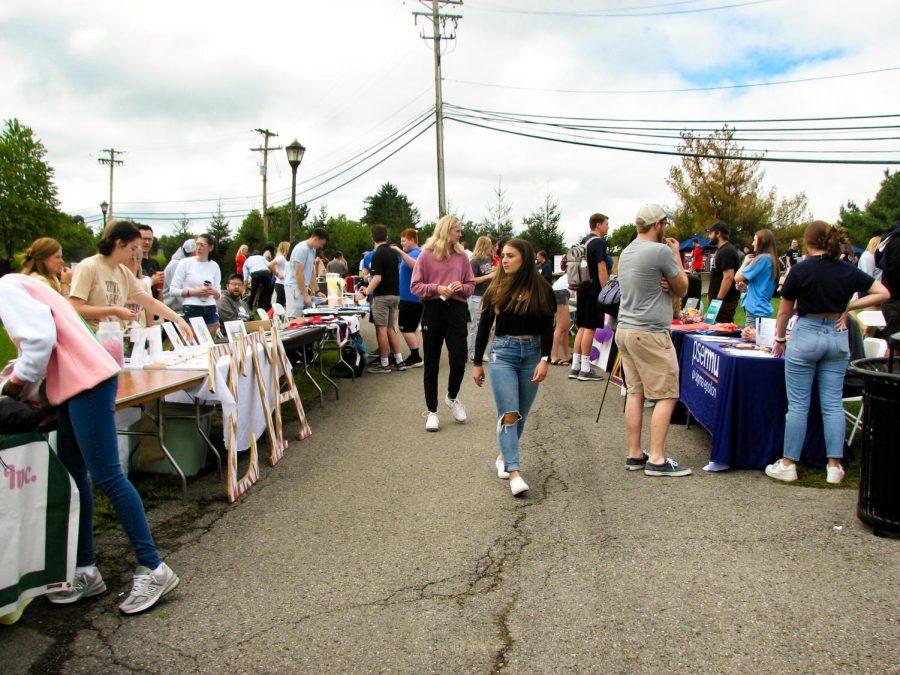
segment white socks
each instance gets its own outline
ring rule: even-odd
[[[402,353],[397,353],[393,356],[395,357],[395,363],[399,364],[403,362],[404,360]]]
[[[591,369],[591,364],[588,356],[582,356],[580,371],[583,373],[589,373]]]
[[[97,572],[96,565],[90,565],[88,566],[76,566],[75,573],[81,573],[86,574],[90,576],[95,576]]]
[[[380,357],[380,362],[382,367],[386,367],[385,368],[389,366],[389,357]]]
[[[579,370],[581,365],[582,355],[578,353],[573,353],[572,368],[574,370]]]

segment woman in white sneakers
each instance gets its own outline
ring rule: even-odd
[[[421,324],[424,356],[424,386],[427,410],[426,431],[439,431],[438,404],[438,378],[440,357],[443,344],[447,344],[450,369],[446,402],[457,422],[464,423],[467,419],[467,413],[458,396],[464,375],[467,357],[467,323],[468,315],[467,298],[474,292],[475,280],[468,257],[460,241],[463,226],[457,217],[448,214],[438,221],[434,233],[425,243],[414,267],[410,284],[411,292],[422,299],[423,313]]]
[[[552,345],[556,302],[551,287],[539,274],[534,266],[535,252],[530,242],[516,238],[508,241],[502,249],[499,269],[483,298],[482,311],[476,338],[473,374],[476,386],[483,386],[485,375],[482,360],[491,328],[495,327],[489,366],[493,394],[498,413],[497,434],[501,455],[495,460],[498,477],[509,478],[511,493],[516,496],[530,489],[520,474],[520,443],[526,419],[537,393],[539,383],[546,378]]]

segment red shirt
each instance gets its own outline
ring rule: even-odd
[[[703,252],[701,246],[696,246],[693,250],[691,255],[692,259],[691,268],[694,271],[702,271],[703,265]]]
[[[237,254],[235,258],[236,270],[236,274],[243,275],[243,267],[246,260],[246,256],[242,254]]]

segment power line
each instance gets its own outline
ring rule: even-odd
[[[749,157],[737,155],[712,155],[701,153],[684,152],[673,150],[655,150],[573,140],[557,138],[497,127],[469,120],[461,119],[452,115],[445,118],[466,125],[523,137],[582,146],[639,153],[672,156],[721,159],[745,160]],[[900,164],[900,160],[870,160],[836,159],[789,158],[781,157],[762,156],[753,158],[760,161],[790,163],[858,165],[856,164],[869,165]]]
[[[876,74],[900,70],[900,66],[832,75],[763,82],[742,83],[738,84],[664,89],[605,90],[561,89],[550,89],[482,82],[449,78],[444,81],[474,86],[512,90],[546,93],[591,94],[618,95],[701,92],[706,91],[741,89],[813,82]]]
[[[473,6],[473,9],[488,12],[511,14],[572,17],[583,18],[590,18],[595,17],[612,18],[667,16],[701,13],[731,9],[762,4],[767,4],[777,0],[747,0],[747,1],[708,7],[648,12],[634,12],[618,10],[586,10],[582,11],[562,10],[529,10],[525,9],[483,6]],[[683,4],[677,3],[666,3],[659,6]]]

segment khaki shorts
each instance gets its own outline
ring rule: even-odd
[[[641,394],[646,400],[679,399],[679,369],[674,347],[668,332],[652,332],[635,329],[620,328],[616,332],[615,338],[622,360],[626,385],[628,394]]]
[[[371,321],[376,326],[391,326],[396,327],[397,320],[399,309],[399,296],[391,295],[377,296],[371,297]]]

